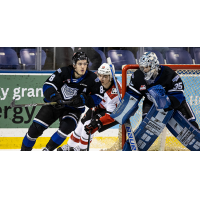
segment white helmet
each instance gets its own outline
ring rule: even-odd
[[[107,63],[103,63],[98,69],[98,74],[106,75],[110,75],[110,81],[112,81],[112,77],[113,79],[112,74],[110,68],[110,67]],[[114,71],[112,72],[115,73]],[[114,70],[114,68],[112,69]]]
[[[141,57],[139,60],[139,66],[140,70],[144,73],[145,77],[145,80],[148,81],[152,76],[156,74],[156,76],[154,78],[157,76],[157,75],[158,74],[153,72],[158,71],[159,62],[157,57],[155,53],[151,52],[145,52]],[[147,67],[150,67],[150,71],[146,73],[142,70]]]

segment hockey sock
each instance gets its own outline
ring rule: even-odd
[[[58,131],[54,133],[54,134],[51,138],[47,145],[45,146],[51,151],[53,151],[54,150],[63,143],[67,136],[64,136],[62,133],[61,135],[59,129]]]
[[[84,126],[82,122],[80,121],[77,126],[77,127],[73,132],[70,137],[69,142],[68,140],[68,144],[71,148],[72,147],[78,146],[76,145],[80,142],[80,138],[82,134],[82,133],[84,130]]]
[[[32,147],[26,147],[22,142],[21,151],[31,151],[32,149]]]
[[[34,146],[35,143],[37,138],[32,138],[27,134],[29,133],[27,133],[24,138],[22,144],[21,151],[31,151],[33,146]]]
[[[83,127],[80,140],[79,145],[80,148],[83,149],[87,149],[88,143],[88,137],[89,137]],[[89,120],[85,122],[84,125],[84,126],[88,125],[91,121]],[[90,138],[90,142],[91,144],[94,135],[93,133]]]
[[[88,136],[86,137],[87,136],[83,137],[85,138],[81,137],[79,144],[80,149],[87,149],[88,143]],[[94,134],[92,134],[90,140],[90,142],[91,144]]]
[[[79,145],[80,149],[86,149],[88,145],[88,142],[87,141],[83,141],[81,137],[81,139]]]
[[[59,144],[55,143],[52,139],[51,137],[49,141],[46,146],[46,147],[49,151],[53,151],[54,150],[59,146],[61,146]]]
[[[80,136],[79,136],[74,132],[73,132],[70,137],[70,139],[69,139],[67,144],[71,147],[75,147],[79,142],[80,140]]]

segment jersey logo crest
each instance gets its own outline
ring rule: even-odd
[[[64,99],[65,100],[71,99],[73,97],[77,95],[78,89],[76,88],[72,88],[68,86],[65,84],[64,84],[61,89]]]
[[[116,88],[112,88],[111,94],[117,94],[117,92]]]
[[[146,90],[146,86],[145,85],[141,85],[140,90]]]
[[[86,93],[87,88],[84,88],[83,91],[84,92]]]

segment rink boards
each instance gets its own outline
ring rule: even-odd
[[[16,98],[16,104],[21,104],[42,103],[43,101],[42,86],[46,79],[50,76],[52,72],[46,73],[37,72],[31,73],[14,73],[0,73],[0,149],[16,149],[20,148],[23,138],[31,124],[33,119],[41,107],[12,108],[12,110],[9,106],[13,98]],[[181,76],[183,81],[185,85],[185,89],[184,93],[188,102],[189,102],[197,118],[197,123],[200,124],[200,97],[199,88],[200,78],[199,74],[194,74],[190,72],[183,74],[181,71]],[[102,145],[102,148],[109,148],[117,139],[118,127],[114,127],[114,129],[110,129],[106,131],[108,135],[104,133],[96,134],[93,141],[90,145],[94,148],[99,148],[99,145]],[[47,132],[42,137],[38,138],[35,148],[41,148],[46,144],[53,133],[58,129],[59,123],[55,122]],[[132,120],[132,124],[133,128],[138,125],[138,121],[141,117],[141,104],[138,111]],[[121,74],[116,74],[117,78],[121,83]],[[66,143],[68,139],[64,142]]]

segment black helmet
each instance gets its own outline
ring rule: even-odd
[[[87,55],[83,52],[77,52],[73,55],[72,59],[73,63],[74,66],[77,62],[77,61],[82,60],[87,60],[87,63],[89,63],[89,61]]]

